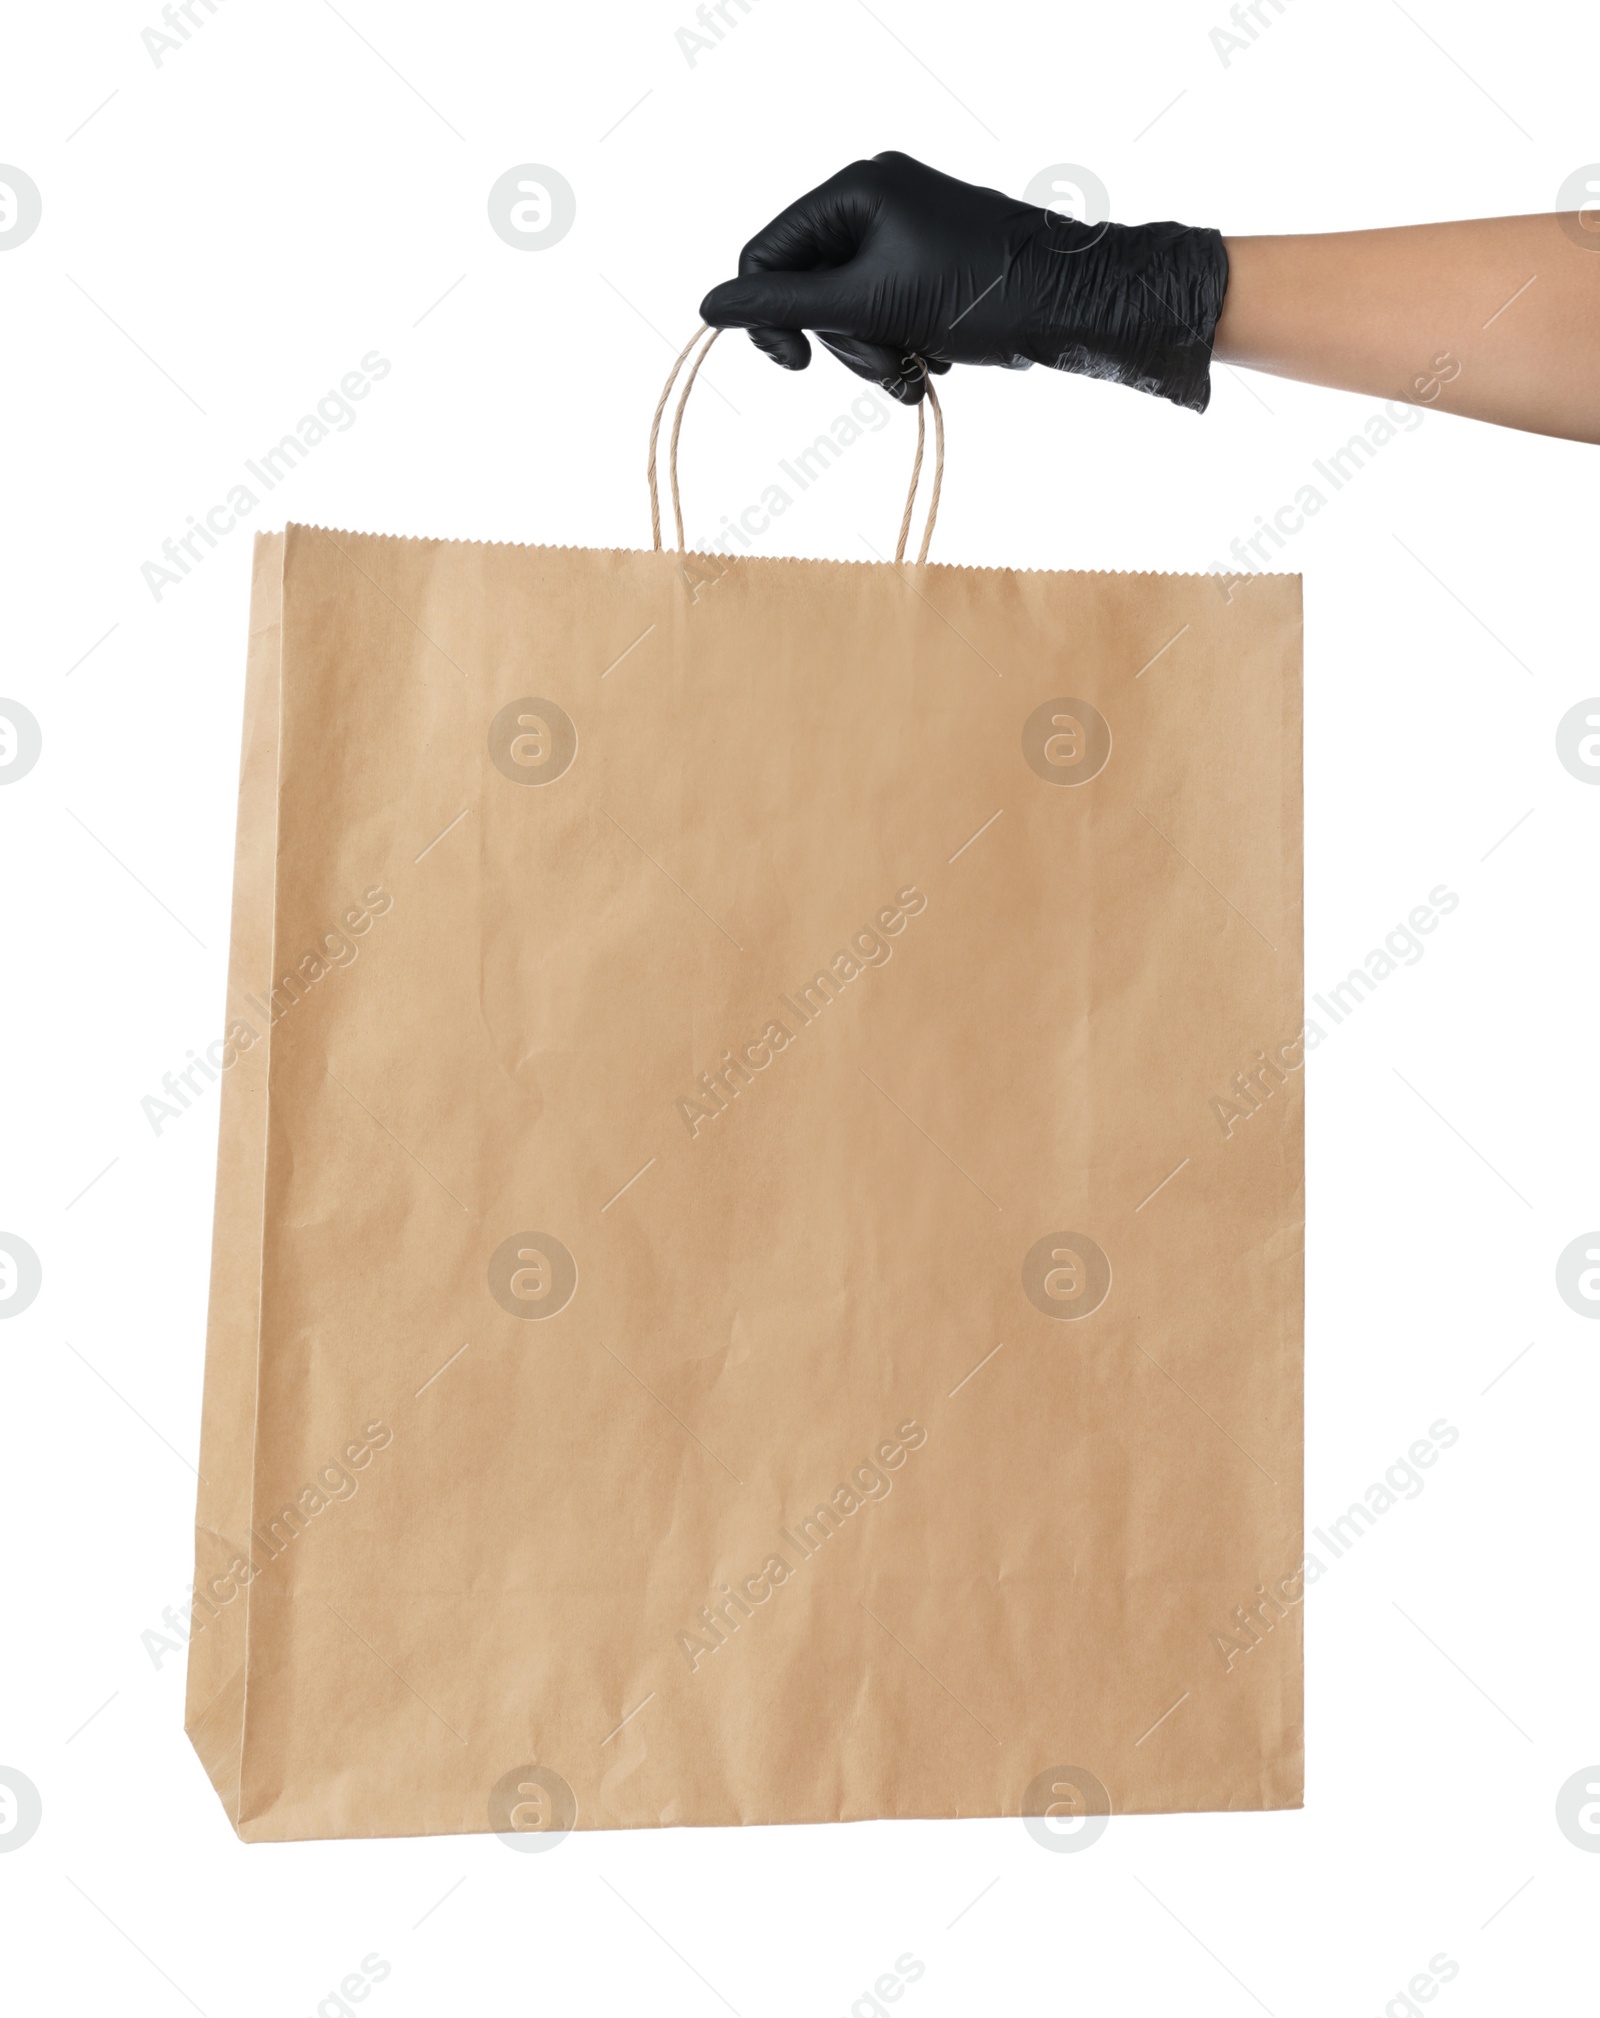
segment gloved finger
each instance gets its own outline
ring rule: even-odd
[[[767,274],[789,276],[799,283],[821,280],[823,273],[846,265],[854,256],[870,222],[876,199],[863,187],[862,164],[856,164],[806,194],[769,222],[742,250],[738,269],[742,282]],[[745,326],[757,347],[787,369],[803,369],[810,361],[810,348],[802,329],[815,326],[823,289],[802,287],[807,307],[801,312],[790,295],[783,298],[789,313],[760,313],[761,304],[776,302],[778,295],[740,293],[737,283],[725,283],[702,302],[702,320],[717,327]]]
[[[839,267],[855,256],[877,210],[877,194],[870,163],[858,163],[844,169],[794,202],[771,220],[742,249],[739,265],[740,275],[774,271],[803,272],[820,266]]]
[[[755,347],[786,369],[793,371],[805,369],[810,362],[811,348],[805,335],[802,331],[757,326],[749,329],[748,334]]]
[[[930,357],[926,359],[929,371],[937,375],[941,375],[948,372],[951,367],[951,360]]]
[[[818,340],[849,369],[878,386],[902,404],[915,405],[924,398],[926,376],[919,363],[903,350],[872,343],[841,333],[818,330]]]

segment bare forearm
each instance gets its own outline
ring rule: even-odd
[[[1218,360],[1329,386],[1407,400],[1520,429],[1600,443],[1600,233],[1582,231],[1573,218],[1544,215],[1467,221],[1335,234],[1228,239],[1229,281],[1214,350]]]

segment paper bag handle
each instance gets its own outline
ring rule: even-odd
[[[678,445],[687,399],[700,369],[721,331],[702,324],[679,354],[664,387],[652,421],[647,472],[650,494],[653,550],[662,550],[661,523],[657,475],[657,445],[663,414],[679,372],[702,337],[706,338],[694,359],[677,403],[669,444],[669,478],[679,553],[686,549],[678,479]],[[913,358],[926,377],[925,401],[917,403],[917,443],[913,469],[895,553],[895,564],[903,563],[923,461],[925,432],[924,404],[932,406],[935,428],[935,464],[932,488],[917,564],[925,564],[936,519],[944,470],[944,434],[941,409],[932,378],[921,359]]]

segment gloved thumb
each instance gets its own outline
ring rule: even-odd
[[[809,328],[848,329],[853,319],[846,287],[838,270],[755,272],[721,284],[711,290],[701,304],[701,317],[710,326],[798,332]]]

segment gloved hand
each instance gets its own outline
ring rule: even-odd
[[[758,347],[789,370],[809,363],[808,328],[845,364],[909,405],[922,399],[925,382],[917,358],[937,373],[955,362],[1023,367],[1035,362],[1136,387],[1201,413],[1208,403],[1211,348],[1227,285],[1228,261],[1220,233],[1169,223],[1091,226],[944,175],[898,152],[854,163],[780,214],[743,248],[738,278],[713,288],[701,305],[702,320],[715,327],[745,327]]]

